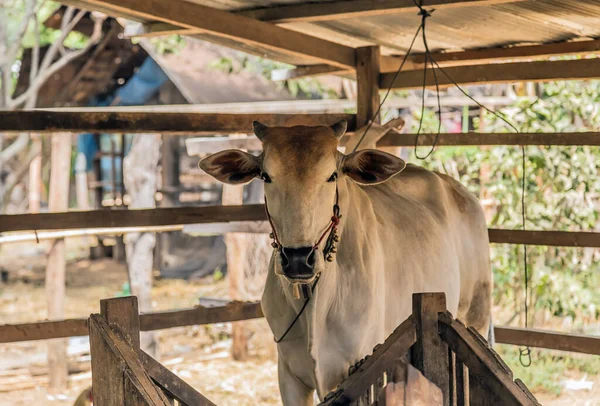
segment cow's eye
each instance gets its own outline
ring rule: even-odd
[[[261,175],[261,179],[266,183],[271,183],[272,181],[268,174],[266,172],[262,172]]]
[[[327,182],[335,182],[338,176],[337,172],[334,172],[329,178]]]

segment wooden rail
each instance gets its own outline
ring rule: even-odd
[[[262,310],[259,302],[227,302],[223,305],[216,301],[217,305],[210,307],[201,306],[189,309],[144,314],[140,315],[140,327],[142,331],[146,331],[178,327],[245,320],[263,317]],[[508,344],[582,353],[596,355],[600,355],[600,337],[588,336],[533,329],[527,329],[511,327],[495,327],[496,342],[502,344]],[[58,321],[47,321],[31,323],[0,325],[0,343],[6,343],[83,336],[88,334],[87,320],[82,318]]]
[[[126,227],[146,227],[169,226],[192,224],[231,223],[228,232],[234,232],[236,227],[243,228],[244,233],[249,231],[244,227],[243,222],[258,222],[266,220],[264,205],[255,205],[231,206],[210,206],[132,210],[101,210],[55,213],[26,214],[16,215],[0,215],[0,233],[6,232],[42,230],[64,230],[117,227],[120,232],[127,232]],[[544,231],[535,231],[489,229],[490,242],[497,243],[559,246],[572,247],[600,247],[600,233],[592,232]],[[262,227],[253,227],[258,231],[262,231]]]
[[[558,350],[596,355],[600,355],[600,337],[572,334],[567,334],[551,331],[547,331],[536,329],[525,329],[510,327],[495,327],[494,331],[496,340],[498,343]]]
[[[245,320],[263,317],[260,302],[230,302],[225,305],[210,307],[197,307],[189,309],[144,314],[140,315],[140,327],[142,331],[148,331],[168,328]],[[8,324],[0,326],[0,343],[5,343],[82,336],[88,335],[87,318],[56,321],[48,321],[20,324]]]
[[[79,111],[54,111],[35,110],[31,111],[0,111],[0,132],[37,132],[41,133],[62,132],[149,133],[174,134],[179,133],[190,134],[243,133],[252,131],[252,121],[257,120],[267,125],[285,126],[302,125],[330,125],[342,119],[348,120],[349,130],[355,129],[355,115],[351,114],[222,114],[206,113],[130,112],[93,110]]]

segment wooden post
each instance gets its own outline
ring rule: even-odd
[[[411,352],[413,364],[423,373],[425,377],[431,381],[442,390],[444,402],[444,406],[450,406],[450,383],[448,346],[441,338],[438,332],[438,313],[446,311],[446,299],[444,293],[419,293],[413,295],[413,317],[416,327],[417,341],[413,347]]]
[[[101,300],[101,315],[91,315],[88,321],[90,337],[90,345],[92,360],[92,387],[94,404],[110,406],[115,405],[135,405],[166,406],[171,404],[164,394],[156,387],[145,370],[140,360],[140,324],[136,297],[126,297],[122,298]]]
[[[157,188],[157,178],[158,162],[160,151],[160,134],[141,134],[135,136],[132,147],[123,164],[123,180],[131,200],[129,205],[129,209],[155,208],[155,195]],[[138,296],[140,311],[149,313],[152,309],[151,291],[153,282],[152,272],[153,268],[153,251],[155,244],[155,234],[151,232],[138,233],[127,233],[125,237],[128,269],[132,295]],[[141,338],[142,348],[155,357],[158,353],[157,343],[152,332],[144,332]]]
[[[124,337],[137,353],[140,351],[140,328],[138,304],[137,297],[133,296],[127,297],[100,300],[100,313],[111,327],[115,327],[120,330]]]
[[[71,152],[71,133],[54,133],[51,139],[51,166],[49,198],[49,212],[68,211],[68,206]],[[48,320],[60,320],[65,319],[65,256],[66,252],[64,239],[56,239],[53,243],[48,256],[45,284],[48,314]],[[63,339],[58,339],[48,342],[49,388],[50,393],[58,393],[67,389],[67,379],[68,375],[67,364],[67,341]]]
[[[356,129],[366,125],[373,117],[376,123],[380,123],[380,116],[374,117],[380,103],[379,90],[380,58],[380,50],[379,46],[358,47],[356,51],[357,59],[356,67],[357,85],[357,118]]]
[[[244,299],[243,291],[244,287],[244,264],[242,263],[247,245],[243,235],[231,233],[228,233],[224,236],[226,245],[227,269],[227,275],[229,282],[229,291],[230,299],[235,300],[240,300]],[[243,360],[247,358],[247,337],[246,330],[242,324],[238,323],[232,323],[232,357],[236,360]],[[243,185],[231,185],[223,184],[222,205],[239,205],[243,204]]]

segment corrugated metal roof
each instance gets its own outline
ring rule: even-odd
[[[442,8],[435,11],[427,23],[427,37],[431,50],[444,51],[554,42],[587,38],[600,38],[600,0],[527,0],[501,4]],[[297,22],[282,24],[283,27],[353,47],[369,45],[381,45],[383,54],[403,54],[420,22],[416,6],[415,12],[393,13],[315,22]],[[295,0],[187,0],[193,3],[228,11],[236,11],[290,4],[301,4],[306,2]],[[298,65],[315,63],[313,61],[286,56],[258,46],[251,46],[232,39],[219,38],[208,34],[201,34],[196,37],[274,59]],[[415,45],[415,52],[424,52],[422,43],[419,39]],[[316,7],[326,1],[310,1]],[[168,0],[173,3],[186,0]],[[80,0],[67,0],[71,3]]]

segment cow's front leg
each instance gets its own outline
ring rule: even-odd
[[[297,377],[293,375],[285,363],[279,356],[278,365],[278,377],[280,390],[282,401],[284,406],[310,406],[314,405],[313,398],[314,390],[308,387]]]

